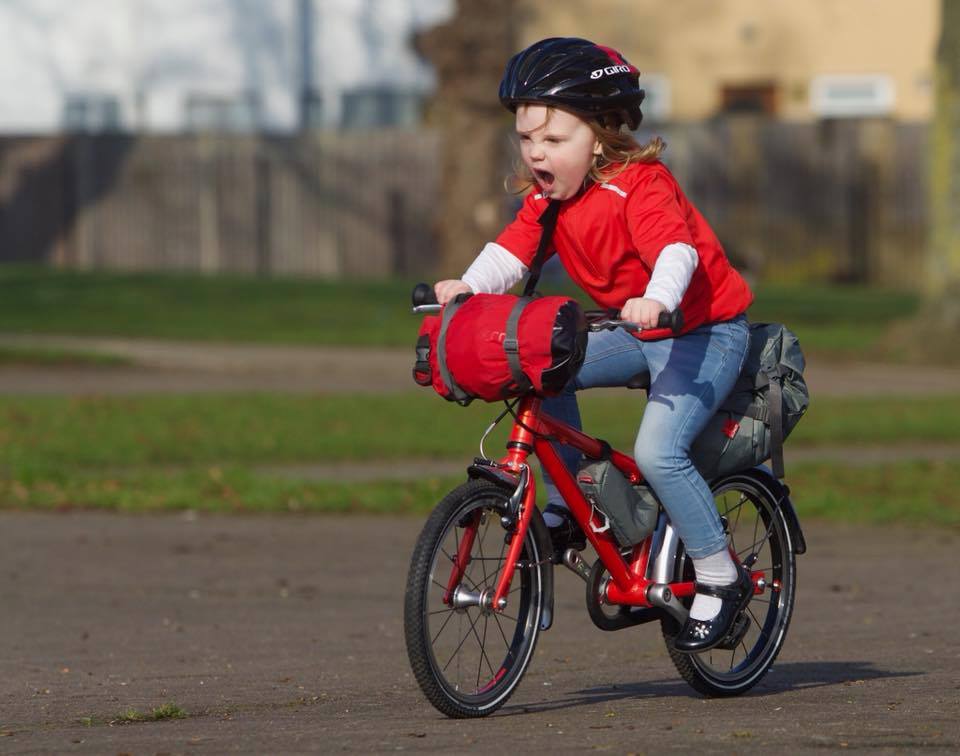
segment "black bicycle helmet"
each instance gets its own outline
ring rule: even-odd
[[[639,86],[639,71],[614,50],[580,38],[545,38],[510,58],[500,85],[499,96],[501,103],[513,113],[521,103],[536,103],[558,106],[607,126],[618,127],[625,122],[632,131],[638,127],[642,119],[640,106],[645,94]]]

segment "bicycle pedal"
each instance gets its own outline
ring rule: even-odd
[[[744,611],[736,619],[731,629],[725,637],[715,648],[726,650],[734,650],[742,640],[749,628],[751,623],[749,618]]]

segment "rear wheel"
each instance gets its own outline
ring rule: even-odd
[[[761,572],[767,586],[763,593],[753,596],[735,627],[733,642],[698,654],[680,653],[673,648],[672,641],[680,629],[677,621],[667,618],[662,625],[668,651],[680,675],[701,694],[713,696],[733,696],[746,692],[760,680],[772,666],[783,645],[792,614],[796,588],[795,545],[786,519],[779,509],[774,487],[766,485],[762,477],[748,473],[728,476],[717,481],[713,488],[718,511],[728,530],[731,547],[740,561],[754,573]],[[694,580],[692,562],[682,553],[678,557],[677,580]]]
[[[415,547],[407,583],[404,618],[406,642],[411,668],[426,697],[441,712],[452,717],[485,717],[503,705],[515,690],[531,660],[539,632],[544,606],[544,561],[549,555],[541,554],[532,528],[528,529],[520,557],[520,567],[506,565],[507,544],[501,518],[507,511],[508,492],[489,482],[473,480],[455,489],[440,502],[426,523]],[[505,611],[493,612],[483,598],[491,597],[503,569],[515,569]],[[454,578],[458,564],[466,564],[459,579]]]

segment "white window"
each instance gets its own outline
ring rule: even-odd
[[[235,97],[200,94],[192,94],[187,97],[185,105],[185,119],[187,129],[191,131],[203,131],[244,133],[258,130],[261,125],[259,96],[251,92]]]
[[[895,98],[894,84],[891,78],[885,75],[819,75],[812,80],[810,92],[810,107],[815,115],[826,118],[833,117],[854,117],[886,115],[892,112]]]
[[[411,127],[419,122],[422,103],[422,97],[419,92],[413,90],[382,86],[358,87],[344,93],[342,100],[341,126],[345,128],[401,127]]]
[[[643,73],[640,77],[640,85],[645,91],[645,98],[641,106],[644,118],[653,121],[664,121],[670,118],[671,112],[671,94],[669,78],[663,74],[655,74]]]
[[[91,94],[69,94],[64,102],[63,119],[64,130],[71,132],[112,132],[119,131],[121,127],[121,118],[120,105],[118,98],[109,95]]]

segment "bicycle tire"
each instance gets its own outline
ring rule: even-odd
[[[697,654],[681,653],[674,649],[672,642],[681,627],[673,618],[665,618],[661,624],[668,652],[676,668],[685,681],[701,694],[711,697],[727,697],[743,694],[759,682],[771,668],[783,645],[792,615],[796,590],[796,554],[792,531],[778,503],[776,488],[765,481],[762,474],[751,471],[722,477],[712,487],[720,514],[726,521],[731,544],[739,559],[744,560],[752,551],[759,554],[751,569],[763,571],[768,586],[763,594],[754,597],[743,612],[750,623],[741,640],[731,648],[717,648]],[[678,554],[677,580],[694,580],[692,564],[681,550]]]
[[[519,560],[527,566],[517,569],[510,588],[508,608],[502,613],[483,612],[479,606],[452,608],[442,602],[463,530],[479,514],[478,532],[471,549],[471,558],[460,585],[476,593],[494,586],[505,561],[507,546],[501,516],[506,513],[509,492],[490,482],[473,479],[450,492],[436,507],[425,524],[413,552],[405,595],[404,626],[407,651],[412,671],[423,693],[435,708],[451,718],[486,717],[502,706],[516,690],[533,656],[544,610],[544,571],[549,554],[542,554],[532,527],[528,529]]]

